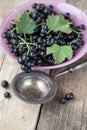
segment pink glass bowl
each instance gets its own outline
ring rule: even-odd
[[[37,66],[33,68],[38,69],[53,69],[63,67],[68,65],[76,61],[82,57],[87,51],[87,17],[84,13],[85,12],[83,12],[77,8],[69,4],[63,2],[59,2],[56,0],[39,0],[34,2],[37,3],[42,3],[46,5],[52,4],[55,8],[55,11],[59,13],[63,13],[68,12],[71,14],[71,18],[72,18],[76,26],[77,25],[84,24],[86,27],[85,33],[84,34],[84,38],[85,44],[81,47],[78,50],[75,55],[72,59],[60,64],[51,66]],[[17,61],[17,58],[11,53],[10,52],[10,51],[7,44],[6,45],[6,40],[1,37],[2,31],[3,33],[5,29],[9,27],[10,21],[14,19],[18,19],[18,11],[20,14],[25,10],[30,9],[30,11],[32,7],[31,7],[33,2],[35,1],[32,2],[30,2],[24,5],[23,5],[10,13],[5,19],[1,25],[0,30],[0,45],[5,53],[11,58],[15,61]]]

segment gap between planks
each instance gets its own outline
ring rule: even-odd
[[[44,104],[42,104],[40,110],[38,117],[38,118],[35,130],[38,130],[38,125],[40,120],[41,112],[43,108]],[[60,0],[63,2],[67,2],[67,0]],[[49,74],[53,73],[52,72],[52,70],[50,70]]]
[[[87,110],[87,104],[86,106],[87,102],[87,98],[85,98],[86,96],[84,98],[84,96],[87,91],[87,90],[85,87],[83,92],[80,88],[80,91],[79,88],[75,91],[77,91],[77,93],[79,89],[79,93],[78,92],[77,99],[78,100],[75,105],[74,103],[74,106],[70,104],[72,103],[68,104],[70,105],[69,107],[69,111],[73,112],[69,114],[69,112],[67,117],[68,121],[67,123],[66,121],[66,128],[63,127],[63,129],[61,129],[62,127],[62,123],[61,126],[58,130],[73,130],[71,129],[76,130],[87,130],[87,115],[86,110],[87,112],[86,108]],[[81,9],[82,9],[86,12],[84,13],[87,13],[87,8],[86,10],[87,2],[83,0],[84,1],[69,0],[67,0],[67,3],[71,3],[71,4],[75,5]],[[40,125],[38,122],[39,125],[38,130],[40,129],[43,130],[43,129],[45,126],[44,124],[43,127],[39,127],[42,125],[41,123],[44,122],[44,119],[46,122],[45,117],[43,120],[41,117]],[[81,103],[79,103],[80,96],[81,94],[82,99]],[[70,124],[68,124],[70,120],[72,120],[71,123],[71,127]],[[79,112],[77,106],[80,107]],[[76,111],[76,115],[74,117],[74,114]],[[84,83],[84,86],[86,86],[86,83]],[[46,107],[43,109],[46,109],[47,111]],[[45,110],[41,109],[44,111],[45,111]],[[82,114],[82,115],[80,114],[81,112]],[[43,111],[42,114],[44,113]],[[48,122],[47,123],[50,125]],[[59,125],[61,122],[58,124]],[[84,5],[84,9],[83,7]],[[75,119],[76,117],[76,121]],[[46,126],[47,128],[47,125]]]
[[[1,7],[1,11],[0,12],[2,17],[5,17],[6,16],[8,12],[11,12],[9,11],[13,8],[12,7],[14,8],[18,6],[19,5],[21,5],[25,3],[25,2],[29,2],[29,0],[24,1],[22,0],[19,2],[17,2],[13,4],[13,2],[10,2],[10,6],[9,4],[8,8],[6,5],[8,4],[6,2],[1,4],[3,4],[3,6],[0,6]],[[10,64],[10,60],[8,63],[7,59],[8,61],[8,57],[5,57],[5,55],[1,50],[0,53],[0,61],[1,59],[0,64],[0,70],[2,74],[2,76],[1,81],[3,77],[3,74],[5,75],[5,72],[6,71],[2,71],[4,65],[9,65]],[[37,123],[37,119],[34,119],[34,122],[30,124],[32,128],[28,128],[31,130],[34,130],[37,124],[38,123],[35,124],[36,121]],[[3,111],[5,112],[5,105],[7,104],[4,104],[5,101],[3,101],[3,103],[2,102],[4,109]],[[9,122],[6,129],[10,130],[11,128],[9,124]],[[5,124],[3,125],[6,126],[6,124],[3,120],[3,123],[0,123],[1,125]],[[2,22],[2,18],[0,16],[0,24]],[[16,74],[16,72],[10,72],[12,73],[9,74],[14,75],[14,73]],[[6,7],[7,7],[6,9],[6,10],[3,11],[3,7]],[[4,130],[5,129],[2,125],[2,128],[0,125],[0,128]],[[40,105],[38,108],[38,112],[39,114]],[[37,117],[35,118],[39,118],[38,114],[36,115]],[[6,73],[9,73],[8,69]],[[3,93],[5,91],[0,91]],[[6,116],[4,114],[3,112],[3,116]],[[25,127],[21,128],[21,130],[24,128]],[[8,79],[8,75],[7,78],[6,79]],[[4,96],[2,94],[0,95]],[[3,100],[5,99],[0,99]],[[1,104],[0,107],[1,109]],[[16,71],[18,72],[20,71]],[[4,75],[4,79],[5,77]],[[14,127],[13,129],[15,129]],[[18,130],[18,128],[16,129]],[[9,64],[6,64],[7,63]]]
[[[9,100],[7,102],[5,98],[4,100],[3,94],[5,90],[4,91],[1,87],[0,90],[1,88],[0,93],[0,119],[1,117],[0,122],[1,122],[0,125],[0,129],[1,129],[5,130],[5,128],[8,130],[14,129],[13,130],[17,129],[18,130],[22,130],[26,129],[26,130],[30,129],[31,130],[35,130],[36,126],[38,122],[39,117],[41,108],[41,105],[30,105],[23,103],[17,99],[15,97],[10,89],[10,87],[8,91],[10,91],[12,96],[13,97]],[[3,62],[0,74],[0,83],[3,79],[3,78],[8,81],[11,82],[12,79],[17,73],[21,72],[21,71],[17,63],[11,62],[13,61],[8,60],[8,59],[7,55],[4,60],[3,61]],[[18,113],[17,116],[18,117],[15,117],[14,113]],[[21,120],[21,115],[24,118],[22,119]],[[24,113],[25,112],[21,113],[23,112],[21,111],[28,111]],[[8,104],[10,104],[10,109],[8,105]],[[22,110],[18,110],[21,108]],[[13,121],[12,119],[13,117],[14,119]],[[18,103],[19,105],[19,106],[17,105]],[[26,116],[29,115],[29,117]],[[18,122],[17,123],[17,124],[14,123]],[[20,124],[21,122],[21,125],[18,125]],[[9,121],[11,120],[11,122]],[[26,124],[27,121],[27,125]],[[27,117],[27,120],[26,119]],[[9,123],[10,122],[10,125]],[[19,121],[19,124],[18,123]]]

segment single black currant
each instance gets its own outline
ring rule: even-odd
[[[8,84],[9,86],[8,81],[4,80],[1,82],[1,86],[4,88],[8,88]]]
[[[77,37],[79,39],[83,39],[83,34],[78,34]]]
[[[33,3],[32,6],[33,9],[35,9],[37,5],[37,3]]]
[[[66,104],[67,101],[65,97],[62,97],[60,100],[61,105],[62,104]]]
[[[67,100],[71,100],[74,99],[74,94],[70,92],[71,93],[67,93],[65,96]]]
[[[4,95],[5,98],[10,98],[11,96],[9,92],[5,92]]]
[[[44,64],[43,63],[43,59],[40,57],[38,57],[36,63],[38,65]]]
[[[74,44],[71,45],[71,46],[73,50],[76,50],[80,47],[78,45]]]
[[[23,57],[19,57],[18,59],[18,63],[21,64],[25,63],[24,62],[22,58]]]
[[[35,51],[31,51],[29,55],[30,55],[31,59],[32,58],[36,57],[36,52]]]
[[[26,65],[22,64],[21,67],[22,70],[28,70],[28,67]]]
[[[69,19],[70,17],[70,13],[65,13],[64,16],[65,19]]]
[[[49,5],[47,8],[51,11],[53,11],[53,5]]]
[[[79,28],[80,29],[85,30],[86,28],[84,24],[82,24],[78,26]]]
[[[40,56],[44,58],[46,57],[46,52],[41,50],[40,52]]]
[[[42,38],[40,36],[37,40],[38,43],[42,43]]]

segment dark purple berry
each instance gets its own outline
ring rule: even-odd
[[[47,8],[51,11],[53,11],[53,5],[49,5]]]
[[[4,88],[7,88],[9,84],[8,85],[8,81],[4,80],[1,82],[1,86]]]
[[[62,39],[58,39],[57,42],[57,44],[61,45],[65,45],[65,41]]]
[[[37,5],[37,3],[33,3],[32,6],[33,9],[35,9]]]
[[[47,57],[46,56],[46,52],[44,51],[40,51],[40,56],[43,58]]]
[[[74,44],[71,45],[71,46],[73,50],[76,50],[80,47],[78,45]]]
[[[67,100],[71,100],[74,99],[74,94],[70,92],[71,93],[67,93],[65,97],[66,97]]]
[[[65,19],[69,19],[70,17],[70,13],[65,13],[64,16]]]
[[[39,56],[36,62],[37,65],[39,65],[43,64],[43,59],[40,57]]]
[[[37,11],[43,11],[44,7],[45,8],[44,4],[37,4],[35,8]]]
[[[38,12],[33,12],[30,14],[31,18],[33,18],[35,21],[37,19],[39,15],[38,16]]]
[[[83,39],[83,34],[78,34],[77,37],[79,39]]]
[[[18,59],[18,63],[21,64],[23,64],[24,61],[23,61],[22,57],[19,57]]]
[[[67,101],[65,97],[62,97],[60,100],[61,105],[62,104],[66,104]]]
[[[82,24],[78,26],[79,28],[80,29],[85,30],[86,28],[84,24]]]
[[[4,95],[5,98],[10,98],[11,96],[9,92],[5,92]]]
[[[36,56],[36,52],[35,51],[31,51],[30,53],[30,57],[32,57],[32,58]]]
[[[10,29],[12,29],[13,30],[16,26],[16,24],[12,23],[10,23]]]
[[[28,67],[26,65],[22,64],[21,67],[22,70],[28,70]]]
[[[81,45],[84,45],[86,43],[82,40],[80,41]]]

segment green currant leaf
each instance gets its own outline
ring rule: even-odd
[[[17,32],[21,33],[32,34],[33,33],[35,28],[36,28],[36,24],[35,21],[34,21],[30,18],[29,13],[25,11],[21,16],[18,21],[15,21]]]
[[[50,16],[46,21],[46,25],[47,23],[48,27],[54,31],[58,31],[69,34],[73,31],[72,30],[70,27],[71,22],[69,22],[69,21],[65,19],[63,15],[54,15]]]
[[[72,58],[73,54],[73,50],[72,50],[71,46],[65,46],[67,45],[63,46],[60,46],[56,44],[51,45],[53,46],[47,47],[47,52],[46,50],[47,55],[52,54],[55,61],[55,65],[56,64],[62,63],[65,59],[66,57],[68,60]]]

